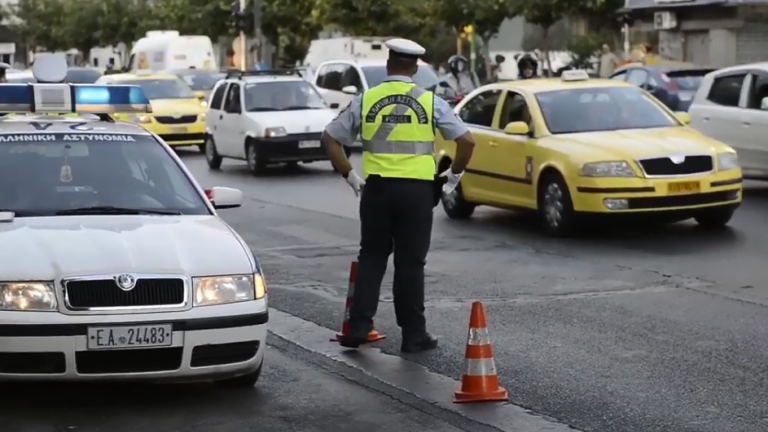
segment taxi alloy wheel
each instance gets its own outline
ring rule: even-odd
[[[204,152],[208,165],[210,169],[218,170],[222,163],[222,157],[218,155],[212,136],[208,136],[204,145]]]
[[[567,186],[559,174],[549,174],[544,178],[539,191],[539,208],[544,224],[545,228],[551,235],[558,236],[564,236],[570,234],[573,230],[576,224],[572,201]]]
[[[730,208],[717,208],[705,210],[695,216],[694,218],[701,227],[707,229],[720,229],[725,228],[730,221],[733,215],[735,210],[729,207]]]
[[[259,157],[257,148],[254,143],[251,142],[246,145],[246,157],[249,169],[253,175],[258,175],[263,174],[267,167],[267,163]]]
[[[467,202],[464,197],[461,186],[461,182],[451,194],[441,194],[441,201],[445,212],[448,217],[452,219],[469,219],[473,213],[477,205]]]

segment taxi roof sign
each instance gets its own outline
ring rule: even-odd
[[[589,80],[589,76],[586,70],[568,70],[562,72],[561,79],[566,82],[581,81]]]

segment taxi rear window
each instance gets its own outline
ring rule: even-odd
[[[64,210],[92,206],[110,206],[146,209],[196,215],[207,215],[211,212],[191,181],[161,144],[150,136],[142,135],[106,133],[41,133],[0,134],[0,181],[4,186],[0,191],[0,209],[43,216],[52,215]]]
[[[553,91],[538,93],[536,97],[548,129],[553,134],[562,134],[633,129],[642,129],[680,126],[679,122],[639,89],[632,87],[594,87]]]

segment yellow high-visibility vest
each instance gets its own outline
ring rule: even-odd
[[[361,138],[363,146],[363,158],[362,169],[364,179],[373,173],[382,177],[433,180],[435,173],[434,150],[435,133],[434,126],[434,93],[419,88],[413,83],[398,81],[387,81],[363,93],[362,101]]]

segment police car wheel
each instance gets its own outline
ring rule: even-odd
[[[222,380],[216,381],[216,384],[223,387],[238,388],[252,388],[259,380],[263,365],[263,359],[262,362],[256,370],[248,374]]]
[[[467,202],[464,198],[460,183],[455,190],[449,195],[442,195],[441,200],[444,210],[447,216],[452,219],[469,219],[472,215],[477,205]]]
[[[258,175],[262,174],[266,169],[268,162],[259,157],[257,148],[255,143],[250,142],[246,144],[246,157],[249,169],[253,175]]]
[[[202,150],[205,155],[207,163],[210,169],[218,170],[222,163],[222,157],[218,155],[212,136],[208,136]]]
[[[569,235],[573,233],[577,224],[577,215],[573,208],[572,200],[566,183],[560,174],[552,172],[545,175],[539,182],[538,201],[538,207],[545,230],[552,236],[561,237]]]
[[[730,208],[717,208],[703,211],[695,216],[694,218],[700,227],[707,229],[721,229],[726,227],[730,221],[734,213],[734,209],[729,207]]]

